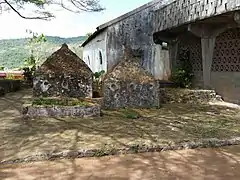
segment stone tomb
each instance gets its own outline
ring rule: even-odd
[[[80,98],[92,97],[92,93],[93,73],[84,61],[80,59],[77,55],[70,50],[66,44],[63,44],[61,48],[57,51],[52,54],[40,67],[40,68],[36,70],[34,77],[33,84],[33,93],[34,97],[72,97],[77,98],[82,97]]]
[[[153,76],[144,69],[142,67],[140,63],[140,58],[134,57],[132,52],[126,49],[124,58],[110,71],[106,75],[104,79],[104,83],[103,87],[104,97],[103,102],[104,108],[108,109],[125,108],[145,108],[158,107],[160,106],[159,101],[159,85]]]
[[[89,67],[74,53],[70,50],[66,44],[63,44],[61,48],[50,56],[41,66],[36,72],[34,77],[33,84],[33,92],[34,98],[32,102],[26,102],[23,106],[22,112],[24,116],[31,117],[59,117],[72,116],[83,117],[100,116],[100,106],[96,103],[92,102],[92,92],[93,74]]]

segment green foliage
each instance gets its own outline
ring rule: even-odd
[[[4,69],[4,67],[2,66],[0,66],[0,71],[3,71]]]
[[[35,44],[40,43],[48,41],[47,40],[46,36],[43,34],[38,35],[38,34],[31,31],[30,30],[30,34],[32,34],[32,38],[30,38],[29,43],[31,44]]]
[[[39,65],[40,62],[39,62],[41,58],[40,58],[39,54],[39,50],[42,48],[42,44],[46,42],[47,40],[44,34],[38,35],[39,34],[32,32],[30,29],[29,34],[33,36],[32,37],[28,42],[28,45],[29,43],[31,50],[30,48],[30,53],[29,57],[24,60],[25,67],[30,68],[30,69],[33,73],[36,69],[36,66]],[[28,30],[27,31],[28,33]]]
[[[53,13],[49,10],[52,6],[56,7],[58,6],[62,9],[64,9],[75,13],[79,13],[84,11],[87,12],[97,12],[101,11],[105,9],[99,4],[99,0],[77,0],[71,1],[73,0],[60,1],[60,2],[53,0],[9,0],[7,1],[0,1],[0,5],[1,13],[3,12],[1,11],[7,11],[11,10],[16,13],[16,14],[22,18],[27,19],[38,19],[49,20],[55,17]],[[31,16],[25,16],[21,13],[24,11],[28,11],[27,12],[23,14],[29,14],[29,12],[34,12],[35,15]],[[30,4],[30,9],[29,7]]]
[[[34,71],[36,68],[36,60],[34,56],[33,55],[32,53],[30,56],[31,57],[29,57],[24,60],[24,64],[26,68],[27,67]]]
[[[102,89],[103,83],[103,78],[105,74],[105,71],[103,70],[99,72],[95,72],[94,74],[93,89],[94,94],[93,95],[94,98],[102,97],[103,95]]]
[[[96,79],[100,79],[105,73],[105,71],[103,70],[99,72],[95,72],[94,75],[95,80]]]
[[[183,50],[182,50],[179,55],[179,64],[177,68],[173,70],[171,80],[181,87],[182,88],[190,88],[192,84],[192,80],[194,76],[193,74],[191,62],[189,61],[190,57],[190,51],[187,49]]]
[[[25,60],[30,57],[28,52],[31,52],[32,47],[34,47],[37,51],[38,49],[39,62],[40,64],[44,62],[48,56],[49,56],[55,51],[60,48],[63,43],[67,43],[70,49],[74,52],[81,58],[82,58],[82,49],[80,46],[85,39],[85,36],[74,37],[70,38],[62,38],[58,37],[46,36],[47,41],[41,44],[41,48],[37,49],[38,44],[34,46],[29,44],[30,38],[20,39],[18,39],[0,40],[0,66],[7,67],[10,69],[17,68],[21,68],[25,67],[24,60]]]
[[[172,78],[173,82],[174,82],[179,85],[179,86],[183,88],[187,88],[191,87],[192,83],[193,73],[192,73],[187,70],[183,68],[178,68],[174,70],[172,74]]]
[[[132,109],[122,109],[121,111],[124,117],[130,119],[138,119],[140,116],[140,114],[134,110]]]
[[[53,106],[80,106],[85,107],[91,105],[88,102],[76,99],[66,99],[68,98],[57,99],[41,98],[33,100],[33,105],[38,105],[42,106],[40,105]]]
[[[9,73],[6,74],[8,75],[4,78],[7,79],[11,80],[15,79],[13,74]]]

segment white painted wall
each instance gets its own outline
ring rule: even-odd
[[[105,31],[101,33],[87,44],[84,48],[83,46],[83,58],[84,62],[88,65],[93,72],[93,73],[98,72],[104,70],[106,73],[107,69],[107,65],[106,46],[106,41],[107,35],[106,31]],[[102,65],[100,62],[100,51],[102,55]]]
[[[167,50],[163,50],[161,45],[157,44],[154,44],[153,47],[153,51],[154,53],[153,58],[155,58],[154,60],[154,64],[153,73],[154,77],[159,80],[169,80],[169,79],[171,75],[171,69],[170,64],[169,51]]]

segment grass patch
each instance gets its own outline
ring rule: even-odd
[[[91,105],[92,103],[80,99],[66,98],[59,99],[55,98],[41,98],[37,99],[34,99],[32,105],[43,106],[79,106],[86,107]]]
[[[159,147],[174,147],[178,145],[185,147],[180,143],[189,143],[189,147],[200,147],[191,142],[200,142],[207,139],[217,139],[222,141],[236,137],[240,137],[240,110],[220,106],[216,106],[191,104],[167,104],[159,109],[123,109],[112,111],[103,111],[103,117],[92,117],[87,119],[78,117],[35,118],[32,120],[20,117],[17,107],[20,109],[21,103],[25,101],[23,98],[19,100],[20,95],[10,97],[17,100],[12,101],[0,100],[0,106],[2,109],[0,116],[1,123],[0,130],[0,135],[4,141],[0,148],[4,151],[2,160],[16,159],[21,158],[54,152],[57,154],[70,150],[76,152],[77,156],[82,153],[88,152],[96,156],[102,156],[108,154],[115,154],[119,148],[123,151],[138,152],[145,152],[151,149],[162,149]],[[201,147],[216,146],[210,141],[204,141]],[[36,103],[38,104],[49,104],[49,101],[42,101]],[[88,102],[88,98],[83,100]],[[58,104],[50,102],[50,104]]]

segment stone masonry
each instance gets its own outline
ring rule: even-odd
[[[92,97],[92,92],[93,74],[89,67],[74,53],[70,50],[66,44],[63,44],[61,48],[50,56],[41,66],[36,72],[33,82],[33,95],[36,97],[73,97],[77,98],[81,97],[84,98],[88,97]]]
[[[156,3],[155,6],[154,20],[153,24],[154,30],[156,32],[165,30],[185,24],[215,16],[240,9],[240,1],[238,0],[159,0],[157,5]]]
[[[132,107],[141,107],[146,108],[155,107],[159,107],[159,85],[156,81],[154,77],[144,69],[141,67],[139,58],[131,56],[132,52],[126,51],[125,54],[125,58],[121,60],[119,64],[111,71],[105,76],[104,81],[103,89],[104,95],[104,101],[103,99],[104,108],[109,109],[123,108]]]

